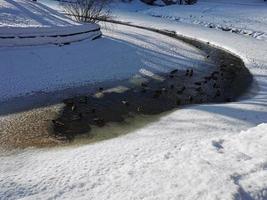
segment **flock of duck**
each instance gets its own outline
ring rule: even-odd
[[[151,79],[134,85],[123,92],[108,92],[102,87],[98,88],[94,94],[80,96],[63,100],[65,106],[60,116],[56,119],[52,120],[54,129],[55,136],[59,139],[68,140],[72,140],[76,135],[90,132],[92,126],[102,127],[111,122],[123,122],[126,118],[133,117],[138,114],[143,114],[147,115],[154,114],[158,114],[184,105],[193,104],[219,102],[229,102],[235,99],[235,93],[233,85],[241,72],[243,68],[233,63],[226,63],[222,60],[218,68],[204,77],[195,70],[191,68],[184,70],[175,69],[166,74],[162,74],[163,81]]]

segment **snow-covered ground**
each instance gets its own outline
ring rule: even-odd
[[[73,21],[67,18],[63,15],[58,14],[58,13],[46,6],[37,2],[21,0],[13,1],[15,0],[3,0],[0,5],[1,12],[0,15],[1,20],[0,21],[0,27],[8,29],[10,27],[14,27],[27,28],[32,27],[37,28],[44,27],[48,28],[55,27],[71,27],[74,25],[79,25],[79,23]],[[2,29],[1,32],[2,34]]]
[[[202,125],[196,123],[193,128],[190,116],[182,122],[180,114],[189,114],[188,111],[177,112],[143,129],[122,137],[91,145],[77,146],[65,148],[45,149],[30,149],[1,157],[0,177],[1,183],[0,196],[4,199],[262,199],[266,199],[266,151],[266,137],[267,125],[263,124],[238,134],[213,138],[207,137],[209,124],[205,125],[202,117]],[[196,132],[200,125],[207,130]],[[185,128],[177,130],[177,123]],[[205,113],[194,112],[196,115],[201,114],[206,117]],[[220,134],[218,129],[217,134]]]
[[[262,40],[267,41],[267,2],[259,0],[248,0],[243,1],[235,0],[231,1],[219,0],[214,1],[206,0],[199,0],[198,4],[187,6],[189,5],[175,5],[162,7],[152,6],[139,5],[138,1],[134,1],[134,2],[130,4],[119,4],[119,6],[114,6],[115,9],[123,9],[129,11],[137,11],[151,16],[163,18],[174,21],[178,23],[186,23],[195,24],[228,32],[245,35],[249,37],[253,37]],[[134,7],[130,5],[134,3]],[[136,8],[136,10],[132,9],[132,7]]]
[[[54,10],[38,2],[34,2],[26,0],[2,0],[0,3],[0,47],[7,46],[18,46],[48,44],[57,44],[68,43],[81,40],[88,39],[92,39],[100,35],[99,26],[95,24],[82,24],[74,21]]]
[[[144,127],[117,138],[93,144],[54,148],[16,150],[12,152],[3,152],[1,156],[0,175],[0,199],[122,199],[232,199],[267,199],[267,108],[267,46],[265,41],[261,41],[254,38],[185,23],[178,23],[171,20],[152,17],[139,13],[116,10],[117,19],[134,24],[174,31],[178,34],[204,41],[223,48],[237,54],[242,58],[254,77],[254,84],[247,96],[238,102],[221,104],[195,105],[169,113]],[[152,48],[161,54],[161,48],[170,47],[164,45],[170,39],[164,38],[154,38],[140,30],[130,29],[130,36],[126,27],[120,34],[120,38],[131,43],[136,42],[127,38],[145,39],[144,48],[151,43]],[[165,43],[158,49],[158,39]],[[217,0],[228,6],[230,1]],[[263,19],[262,29],[267,27]],[[243,5],[244,1],[236,1]]]

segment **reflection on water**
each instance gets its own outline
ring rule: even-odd
[[[109,139],[130,133],[136,130],[140,129],[149,124],[156,121],[160,118],[168,114],[169,112],[162,113],[158,115],[149,116],[143,115],[133,116],[129,118],[126,118],[124,122],[116,123],[107,123],[104,127],[100,128],[93,125],[91,131],[82,135],[76,137],[71,143],[71,144],[63,140],[59,140],[54,137],[51,119],[56,118],[60,112],[63,105],[59,104],[51,106],[32,110],[20,113],[9,115],[5,117],[1,117],[0,122],[0,149],[6,150],[11,149],[17,148],[38,147],[61,147],[76,146],[88,144]]]
[[[86,134],[78,136],[72,141],[71,146],[74,145],[74,146],[86,144],[93,143],[109,139],[128,134],[144,127],[149,125],[151,123],[158,121],[161,117],[165,116],[171,112],[173,112],[174,111],[169,111],[156,115],[137,115],[133,116],[130,118],[126,118],[124,122],[114,123],[109,123],[102,127],[93,126],[91,130],[91,131]]]

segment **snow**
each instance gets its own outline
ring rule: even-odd
[[[226,165],[224,164],[228,162],[228,166],[223,169],[229,171],[228,173],[232,174],[233,181],[244,190],[240,193],[240,197],[243,199],[251,198],[256,199],[267,199],[267,189],[266,191],[267,183],[267,174],[266,167],[267,161],[263,159],[267,157],[267,150],[266,146],[267,138],[267,123],[261,124],[254,128],[249,129],[238,134],[234,136],[228,136],[222,139],[218,140],[222,144],[221,148],[218,152],[224,155],[219,157],[222,157],[213,161],[218,166]],[[238,171],[235,175],[232,171]],[[233,158],[236,162],[232,162]],[[211,155],[212,158],[216,157]]]
[[[112,10],[116,9],[117,10],[125,10],[129,11],[134,12],[147,9],[151,7],[151,6],[148,5],[143,3],[140,1],[133,1],[130,3],[121,3],[121,1],[119,0],[115,1],[114,0],[110,6],[109,4],[109,8]]]
[[[59,47],[54,45],[39,46],[39,47],[0,48],[0,56],[1,60],[0,69],[0,80],[1,86],[0,90],[1,96],[0,101],[4,101],[8,99],[28,94],[53,91],[66,88],[111,81],[127,79],[134,75],[142,74],[144,70],[153,73],[166,72],[178,67],[183,69],[188,66],[195,68],[201,65],[205,70],[213,66],[206,66],[206,62],[204,62],[205,54],[195,48],[171,38],[147,31],[143,31],[140,37],[137,29],[121,26],[112,26],[111,30],[103,30],[105,37],[94,41],[85,41]],[[14,55],[16,55],[16,59],[9,60]],[[132,44],[127,46],[126,42]]]
[[[242,1],[240,4],[240,1],[215,1],[201,0],[196,4],[191,6],[183,5],[176,5],[164,7],[157,8],[153,8],[143,11],[145,13],[152,16],[166,18],[173,21],[185,23],[196,24],[203,26],[217,29],[225,31],[228,31],[253,37],[258,39],[267,41],[267,7],[266,2],[260,1]]]
[[[199,0],[197,4],[191,5],[174,5],[162,7],[154,6],[150,6],[143,4],[138,1],[134,1],[130,3],[121,3],[117,5],[112,5],[112,10],[121,12],[119,11],[123,10],[129,12],[137,12],[146,14],[152,16],[156,17],[163,18],[174,21],[178,23],[185,23],[194,24],[206,27],[224,31],[231,32],[235,34],[240,34],[266,41],[267,41],[267,7],[266,3],[262,0],[242,0],[244,1],[236,0],[217,0],[213,1],[207,0]]]
[[[0,47],[7,46],[21,46],[30,45],[53,44],[68,43],[96,37],[100,35],[99,26],[95,24],[85,24],[79,23],[74,21],[54,10],[38,2],[34,2],[26,0],[20,0],[16,1],[12,0],[5,0],[0,3]]]
[[[0,192],[1,196],[13,199],[23,198],[30,199],[88,199],[130,199],[134,198],[141,199],[214,199],[218,198],[231,199],[240,195],[241,199],[252,197],[256,199],[266,199],[266,193],[266,156],[266,137],[267,125],[263,124],[236,135],[207,139],[193,138],[193,134],[178,132],[172,129],[174,122],[163,123],[168,119],[163,119],[160,123],[165,129],[159,129],[159,125],[154,124],[126,136],[91,145],[78,146],[50,149],[30,149],[2,157],[0,170],[3,182]],[[222,140],[222,150],[218,151],[213,145],[214,141]],[[180,134],[185,136],[183,141]],[[168,129],[167,124],[171,125]]]
[[[33,27],[57,27],[64,26],[62,27],[68,26],[79,25],[79,23],[73,21],[44,5],[38,2],[39,1],[35,2],[22,0],[15,1],[11,0],[3,0],[1,3],[1,11],[0,15],[1,19],[0,23],[0,27],[22,27],[26,28]]]
[[[210,43],[232,52],[242,58],[254,77],[254,83],[248,94],[236,102],[220,104],[195,105],[173,111],[157,118],[152,122],[124,136],[92,144],[74,145],[63,147],[38,149],[32,148],[10,152],[3,152],[1,156],[0,175],[0,198],[7,199],[150,199],[254,199],[267,200],[267,134],[267,90],[267,47],[266,42],[254,38],[199,26],[186,23],[179,23],[166,19],[157,18],[134,12],[116,10],[117,19],[134,24],[174,31],[178,34]],[[126,28],[119,32],[124,27],[120,26],[111,37],[122,38],[123,45],[127,42],[154,50],[161,53],[166,52],[174,41],[153,34],[149,35],[146,31],[132,28]],[[226,7],[233,4],[229,1],[220,0]],[[249,1],[234,1],[243,5]],[[250,9],[254,5],[248,4],[246,9]],[[267,28],[264,21],[261,29]],[[135,38],[142,41],[136,42]]]

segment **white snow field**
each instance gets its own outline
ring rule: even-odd
[[[175,21],[179,23],[185,23],[196,24],[210,28],[214,28],[220,30],[237,34],[241,34],[261,40],[267,41],[267,3],[262,0],[242,0],[244,1],[236,0],[200,0],[197,4],[189,6],[187,5],[175,5],[163,7],[141,8],[140,7],[139,11],[149,15]]]
[[[72,20],[52,9],[40,3],[27,0],[1,0],[0,5],[0,47],[11,46],[39,45],[44,44],[57,44],[68,43],[81,40],[88,39],[92,39],[102,34],[101,33],[98,25],[94,24],[83,24],[75,22]]]
[[[176,21],[187,23],[191,23],[201,25],[210,28],[214,28],[219,30],[233,32],[231,33],[241,34],[261,40],[267,41],[267,3],[262,1],[217,1],[201,0],[198,4],[191,6],[182,6],[176,5],[163,8],[152,9],[144,11],[147,14],[154,16],[165,18]]]
[[[191,24],[179,23],[170,20],[152,17],[143,14],[117,10],[116,14],[119,20],[145,26],[174,31],[178,34],[204,41],[223,48],[234,53],[242,58],[254,77],[254,84],[249,93],[237,102],[220,104],[195,105],[173,111],[140,129],[133,131],[126,135],[97,143],[55,148],[31,148],[9,152],[2,152],[0,162],[0,199],[124,199],[186,199],[190,200],[195,199],[211,200],[218,199],[250,199],[267,200],[267,80],[267,42],[253,38]],[[138,29],[124,28],[120,34],[120,38],[125,42],[134,43],[133,38],[145,40],[143,47],[152,47],[160,54],[164,48],[168,49],[172,40],[158,35],[150,34]],[[83,44],[70,44],[69,48]],[[227,5],[229,1],[219,0]],[[113,73],[109,69],[104,74]],[[172,43],[175,50],[176,43]],[[263,20],[262,27],[266,26]],[[120,31],[124,26],[119,26]],[[114,35],[119,34],[115,31]]]

